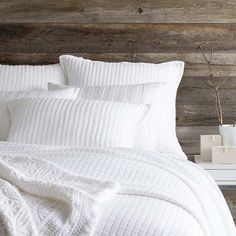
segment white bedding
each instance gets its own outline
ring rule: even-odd
[[[95,231],[94,235],[99,236],[151,236],[149,235],[162,236],[230,236],[236,235],[235,227],[227,205],[220,191],[210,176],[204,171],[193,163],[165,154],[127,149],[89,149],[61,148],[31,145],[26,145],[0,142],[0,155],[22,155],[30,157],[47,159],[71,173],[76,175],[119,183],[121,187],[117,195],[105,207],[102,213]]]
[[[109,182],[93,180],[94,179],[76,176],[66,172],[54,164],[45,160],[18,155],[17,156],[5,154],[7,155],[0,155],[0,236],[55,236],[78,235],[88,236],[93,234],[96,227],[99,216],[99,210],[111,197],[120,185]]]

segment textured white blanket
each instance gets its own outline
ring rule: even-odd
[[[60,148],[41,146],[4,143],[0,143],[0,153],[15,156],[20,154],[49,160],[72,174],[96,179],[100,181],[109,181],[117,183],[121,185],[117,195],[105,206],[96,228],[94,235],[99,236],[192,236],[236,236],[236,231],[232,218],[226,203],[219,189],[213,180],[206,172],[196,165],[190,162],[178,159],[167,154],[125,149],[90,149]]]
[[[0,235],[15,236],[33,236],[60,235],[64,236],[69,235],[92,235],[94,231],[99,214],[99,208],[117,189],[118,185],[108,182],[94,180],[69,174],[48,161],[20,156],[0,155]]]

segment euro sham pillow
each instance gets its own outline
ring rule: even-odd
[[[72,88],[66,88],[68,89],[64,89],[55,91],[26,91],[12,92],[8,92],[4,91],[0,92],[0,141],[6,141],[10,128],[11,124],[10,115],[7,106],[9,102],[17,99],[28,98],[43,98],[45,97],[60,98],[75,99],[78,95],[78,90],[76,90]]]
[[[8,137],[8,141],[17,142],[28,144],[54,145],[84,147],[133,147],[134,139],[137,128],[148,111],[149,106],[123,103],[83,100],[77,99],[73,100],[61,99],[44,99],[26,99],[13,101],[9,106],[11,116],[12,124]]]
[[[68,55],[60,56],[60,63],[68,79],[69,85],[77,87],[92,86],[103,86],[126,85],[143,84],[165,82],[167,86],[163,86],[160,91],[161,95],[161,99],[157,98],[155,104],[156,110],[154,115],[156,120],[155,124],[152,128],[153,132],[155,132],[155,138],[154,143],[151,138],[146,139],[146,135],[136,140],[136,146],[151,149],[161,152],[171,153],[186,158],[185,154],[183,153],[176,136],[176,110],[175,106],[177,90],[183,74],[184,68],[184,62],[180,61],[175,61],[157,64],[123,62],[117,63],[110,63],[98,61],[93,61]],[[146,130],[146,134],[148,134],[148,130]]]
[[[34,66],[30,65],[0,65],[0,91],[17,91],[30,90],[41,89],[46,90],[48,81],[51,82],[61,84],[65,84],[65,78],[64,73],[60,65],[61,64],[43,65],[38,65]]]

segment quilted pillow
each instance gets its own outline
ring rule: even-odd
[[[8,141],[17,142],[28,144],[55,145],[85,147],[133,147],[134,139],[137,128],[144,117],[148,110],[148,106],[124,103],[83,100],[77,99],[73,100],[63,99],[53,99],[44,98],[40,99],[25,99],[13,101],[9,106],[11,116],[12,124],[8,137]]]
[[[60,98],[65,98],[72,99],[76,98],[78,94],[78,90],[76,90],[72,88],[69,88],[58,91],[29,91],[9,92],[0,92],[0,141],[5,141],[7,137],[10,127],[11,124],[9,110],[8,112],[7,105],[8,103],[13,100],[32,97],[30,98],[41,98],[45,97]]]
[[[155,102],[156,110],[153,119],[155,119],[155,126],[150,127],[154,133],[154,143],[152,140],[151,135],[147,136],[150,129],[146,130],[146,135],[136,140],[136,146],[147,149],[152,149],[161,152],[171,153],[186,158],[185,154],[183,153],[176,136],[176,117],[175,104],[177,89],[183,74],[184,66],[184,62],[179,61],[175,61],[158,64],[138,63],[122,62],[114,63],[110,63],[98,61],[93,61],[68,55],[60,56],[60,63],[65,72],[70,85],[78,87],[91,86],[107,86],[141,84],[165,82],[167,86],[163,86],[158,92],[162,94],[160,99],[158,99],[158,94]]]
[[[35,66],[27,65],[0,65],[0,91],[16,91],[25,90],[42,89],[46,90],[48,82],[51,82],[61,84],[65,84],[65,77],[62,69],[60,64],[47,65],[39,65]]]
[[[158,115],[156,112],[156,106],[163,103],[155,103],[156,100],[162,100],[162,87],[166,85],[163,83],[151,83],[149,84],[128,85],[124,86],[87,86],[79,88],[78,98],[83,99],[97,100],[104,101],[110,101],[130,103],[139,104],[151,105],[148,113],[140,126],[137,131],[135,139],[136,143],[141,143],[142,145],[135,145],[135,147],[149,149],[154,149],[155,143],[155,130],[152,128],[155,127]],[[60,89],[68,87],[63,85],[56,85],[49,82],[48,87],[49,90]],[[160,107],[158,110],[162,108]]]
[[[78,89],[78,98],[89,100],[113,101],[120,102],[133,103],[140,104],[138,103],[147,104],[151,104],[155,102],[159,95],[162,87],[165,86],[165,83],[161,83],[139,84],[135,85],[115,86],[86,86],[79,88],[70,86],[51,83],[48,83],[48,90],[58,90],[67,88],[71,88]]]

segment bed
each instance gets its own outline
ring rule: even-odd
[[[67,171],[74,174],[97,179],[119,183],[121,186],[116,196],[108,203],[103,208],[100,219],[96,225],[95,235],[136,235],[140,236],[159,235],[234,235],[233,224],[230,214],[224,199],[218,188],[212,179],[200,168],[188,161],[181,160],[169,155],[159,154],[152,152],[127,149],[89,149],[67,148],[57,148],[34,145],[26,145],[2,142],[0,145],[0,154],[14,157],[25,156],[49,160]],[[45,222],[41,222],[43,226]]]
[[[95,62],[70,56],[63,56],[59,59],[62,67],[54,66],[43,83],[36,80],[28,67],[28,79],[19,84],[12,82],[14,76],[0,80],[1,92],[0,114],[2,118],[0,129],[0,183],[0,235],[48,235],[147,236],[153,235],[172,236],[230,236],[236,235],[234,223],[226,203],[218,187],[211,177],[202,169],[188,160],[182,151],[175,134],[175,96],[183,71],[184,64],[180,62],[172,62],[160,64],[114,63]],[[62,73],[66,74],[69,85],[61,82]],[[2,66],[0,72],[15,69]],[[49,84],[47,89],[52,91],[44,91],[48,82],[56,84]]]

